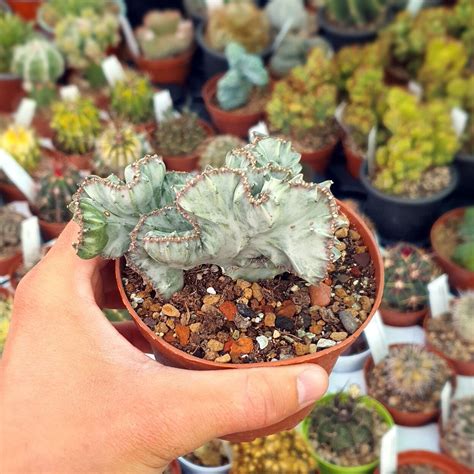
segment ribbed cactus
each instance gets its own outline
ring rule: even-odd
[[[41,39],[34,39],[23,45],[15,48],[12,65],[12,71],[23,79],[24,83],[24,87],[36,101],[39,106],[44,106],[49,104],[55,96],[55,83],[64,72],[65,66],[64,59],[54,43]]]
[[[219,135],[214,137],[211,137],[203,144],[199,163],[201,169],[203,170],[208,166],[215,168],[219,168],[224,166],[227,153],[233,149],[245,145],[242,139],[232,135]]]
[[[345,27],[360,27],[368,25],[380,19],[386,12],[389,1],[383,0],[326,0],[325,5],[329,18],[336,23]]]
[[[272,26],[275,30],[279,31],[286,25],[287,21],[291,20],[291,30],[301,30],[306,26],[307,20],[307,14],[303,0],[270,0],[265,7],[265,11],[269,18]]]
[[[145,58],[152,60],[170,57],[181,53],[187,50],[191,47],[194,36],[192,21],[183,20],[178,10],[168,10],[162,11],[154,10],[147,13],[143,20],[143,25],[136,29],[136,36],[143,54]]]
[[[231,43],[227,45],[225,53],[229,66],[229,71],[217,82],[217,99],[220,107],[225,110],[230,110],[235,109],[246,104],[254,87],[263,87],[267,85],[269,81],[269,77],[262,60],[258,55],[247,54],[244,48],[236,43]]]
[[[2,354],[8,333],[9,329],[10,323],[13,307],[13,298],[6,296],[0,294],[0,356]]]
[[[55,131],[54,142],[62,152],[72,154],[84,154],[89,152],[94,148],[95,139],[101,129],[99,112],[90,99],[80,98],[76,100],[67,100],[54,103],[52,107],[53,117],[52,116],[51,127]]]
[[[460,241],[454,250],[452,257],[456,263],[474,273],[474,206],[470,207],[466,208],[463,218],[458,230]]]
[[[21,224],[24,219],[24,216],[8,208],[2,207],[0,210],[0,257],[9,257],[13,253],[19,250],[21,243]]]
[[[14,49],[15,47],[24,43],[32,36],[33,31],[32,24],[23,21],[19,16],[9,13],[0,12],[0,73],[8,73],[11,69],[11,65]]]
[[[464,340],[474,345],[474,291],[469,291],[461,295],[454,305],[452,312],[452,318],[454,327],[458,335]]]
[[[31,172],[37,168],[41,159],[41,153],[38,139],[33,129],[18,125],[13,124],[0,134],[0,148],[8,152],[26,171]]]
[[[150,149],[149,145],[143,135],[136,132],[132,126],[127,124],[119,124],[111,123],[101,134],[96,140],[95,155],[95,172],[100,176],[105,177],[113,173],[123,180],[123,172],[125,167],[136,161],[138,157],[145,155]]]

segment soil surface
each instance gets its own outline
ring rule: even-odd
[[[415,464],[417,465],[411,464],[413,465],[404,465],[397,468],[397,474],[444,474],[444,472],[430,465],[426,464]]]
[[[340,242],[336,245],[343,255],[329,267],[329,277],[317,287],[310,288],[306,282],[291,274],[286,273],[275,278],[252,283],[244,280],[235,281],[222,274],[220,267],[204,265],[185,272],[185,283],[183,289],[166,302],[159,298],[151,287],[145,284],[140,276],[128,267],[123,270],[123,283],[132,306],[150,329],[176,347],[194,356],[221,363],[244,363],[277,361],[313,353],[335,345],[346,339],[366,320],[373,306],[376,289],[373,263],[361,237],[355,229],[344,227],[335,232]]]
[[[249,99],[246,104],[240,107],[233,109],[224,111],[229,113],[245,115],[259,113],[265,110],[266,104],[270,96],[270,91],[268,87],[254,87],[251,92]],[[217,100],[217,96],[215,93],[212,99],[213,105],[218,108],[222,110]]]

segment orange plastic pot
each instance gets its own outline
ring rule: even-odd
[[[25,20],[30,21],[36,21],[37,11],[43,0],[7,0],[8,4],[15,14],[21,17]]]
[[[67,223],[48,222],[39,218],[39,224],[41,232],[48,240],[57,238],[61,234],[65,227],[66,227]]]
[[[364,329],[369,323],[373,315],[380,305],[383,293],[384,279],[384,273],[383,262],[376,242],[371,232],[359,216],[351,209],[344,204],[338,201],[338,205],[361,236],[368,250],[374,265],[377,288],[374,304],[368,317],[354,334],[335,346],[316,353],[280,361],[248,364],[222,364],[192,356],[176,348],[150,330],[138,315],[128,300],[122,281],[122,269],[123,261],[117,259],[115,270],[117,284],[123,302],[141,333],[150,344],[158,361],[162,362],[166,365],[193,370],[231,370],[258,367],[275,367],[309,363],[318,364],[330,374],[338,358],[361,334]],[[312,405],[284,420],[267,428],[244,433],[235,434],[232,439],[236,441],[259,437],[294,427],[300,421],[311,411]]]
[[[24,97],[25,93],[22,86],[22,82],[21,78],[15,75],[6,73],[0,73],[0,112],[10,113],[16,110],[17,107],[22,98]]]
[[[354,152],[348,144],[346,139],[343,139],[342,143],[343,147],[344,154],[346,158],[346,166],[347,170],[351,176],[355,179],[359,179],[360,170],[365,159],[359,154]]]
[[[301,163],[307,163],[316,173],[324,173],[328,166],[339,137],[335,137],[331,143],[320,149],[315,151],[309,152],[304,152],[297,150],[301,155]]]
[[[415,427],[422,426],[437,420],[440,414],[440,408],[422,412],[411,412],[405,411],[392,407],[384,400],[376,398],[368,383],[372,371],[374,367],[374,362],[371,354],[367,359],[364,365],[364,377],[367,389],[367,394],[382,403],[392,416],[396,424],[404,426]],[[456,379],[454,367],[453,367],[448,360],[447,362],[451,371],[451,381],[454,390],[456,386]],[[390,348],[403,346],[408,344],[394,344],[389,346]],[[430,352],[437,353],[426,347]]]
[[[421,322],[427,313],[429,309],[426,307],[418,311],[410,312],[402,312],[391,308],[385,307],[382,305],[379,310],[381,314],[384,323],[391,326],[399,327],[403,327],[414,326]]]
[[[435,236],[448,221],[454,218],[461,218],[464,214],[466,208],[456,208],[444,214],[436,220],[431,229],[430,236],[431,246],[440,265],[448,275],[450,284],[453,287],[459,290],[474,290],[474,272],[468,270],[460,266],[451,260],[449,257],[442,254],[436,244]]]
[[[185,83],[190,71],[191,62],[195,49],[194,45],[186,51],[178,55],[168,58],[152,60],[147,59],[142,56],[135,56],[133,59],[138,68],[147,74],[153,83],[154,82],[164,84],[175,84],[182,85]]]

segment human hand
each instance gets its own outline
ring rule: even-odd
[[[153,472],[166,466],[172,459],[191,451],[210,439],[273,425],[312,403],[325,393],[327,386],[327,374],[322,368],[309,364],[275,368],[211,371],[192,371],[165,367],[142,353],[151,349],[131,322],[114,327],[104,316],[99,306],[113,303],[115,278],[105,276],[107,265],[101,259],[82,260],[76,256],[72,244],[79,228],[71,222],[44,259],[22,279],[16,292],[11,328],[0,367],[0,472]]]

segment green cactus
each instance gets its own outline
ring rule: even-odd
[[[55,131],[54,142],[62,152],[70,154],[84,154],[89,152],[93,149],[96,137],[100,131],[101,127],[98,109],[94,105],[91,100],[84,98],[79,98],[76,100],[68,100],[57,102],[52,105],[52,110],[53,114],[51,124],[51,128]]]
[[[33,129],[19,125],[11,124],[7,129],[0,134],[0,148],[5,150],[7,152],[28,172],[32,172],[36,170],[41,160],[41,152],[38,139]]]
[[[0,73],[9,73],[11,70],[11,65],[13,56],[14,48],[19,45],[23,44],[30,39],[33,33],[32,24],[24,21],[18,16],[11,13],[0,12]]]
[[[20,214],[6,207],[0,207],[0,258],[10,257],[13,254],[19,251],[21,244],[21,223],[25,218]]]
[[[111,94],[110,105],[113,115],[122,120],[136,124],[142,124],[153,120],[153,97],[154,91],[147,77],[138,74],[131,71],[127,71],[124,80],[116,82],[111,90]]]
[[[143,55],[146,59],[153,60],[166,58],[177,55],[189,50],[193,42],[194,35],[192,22],[182,19],[180,12],[177,10],[168,10],[162,11],[154,10],[147,13],[143,20],[143,25],[136,29],[135,33]]]
[[[270,0],[265,7],[265,11],[269,18],[271,26],[276,30],[280,31],[286,23],[287,21],[291,20],[291,30],[302,30],[307,25],[307,14],[303,0]]]
[[[2,355],[9,329],[13,307],[13,297],[7,296],[0,294],[0,356]]]
[[[388,2],[385,0],[325,0],[325,6],[329,19],[335,23],[346,28],[360,28],[381,21],[386,16]]]
[[[219,168],[224,166],[227,153],[233,149],[244,145],[244,141],[239,138],[232,135],[219,135],[217,136],[208,138],[203,144],[201,153],[200,154],[199,165],[202,171],[208,166],[215,168]]]
[[[452,321],[457,334],[464,340],[474,345],[474,291],[468,291],[459,297],[454,304],[452,312]]]
[[[244,48],[236,43],[229,43],[226,48],[225,54],[229,65],[229,71],[217,82],[217,99],[220,107],[224,110],[231,110],[242,106],[248,103],[253,88],[256,87],[262,88],[268,85],[269,77],[262,60],[258,55],[247,54]]]
[[[405,243],[400,243],[386,249],[386,253],[384,257],[385,281],[383,299],[383,303],[386,307],[404,312],[411,312],[420,310],[424,308],[428,305],[429,298],[427,286],[432,280],[438,276],[441,272],[431,255],[422,249],[411,244]]]
[[[467,207],[464,213],[463,219],[458,229],[458,234],[460,242],[456,247],[452,256],[453,260],[461,266],[474,273],[474,207]]]
[[[69,221],[71,216],[68,210],[68,206],[72,200],[72,198],[81,180],[80,174],[74,170],[62,170],[58,168],[51,172],[41,178],[37,205],[40,218],[48,222],[55,223],[63,223]]]
[[[474,16],[474,4],[469,0],[459,0],[452,10],[452,14],[447,17],[447,21],[449,26],[449,31],[452,36],[456,38],[460,38],[464,44],[470,59],[474,58],[474,30],[472,20]]]
[[[55,83],[64,72],[65,68],[64,59],[54,43],[41,39],[33,39],[21,46],[16,47],[14,52],[12,66],[12,71],[23,79],[24,87],[36,101],[40,107],[50,105],[56,94],[55,87]]]

